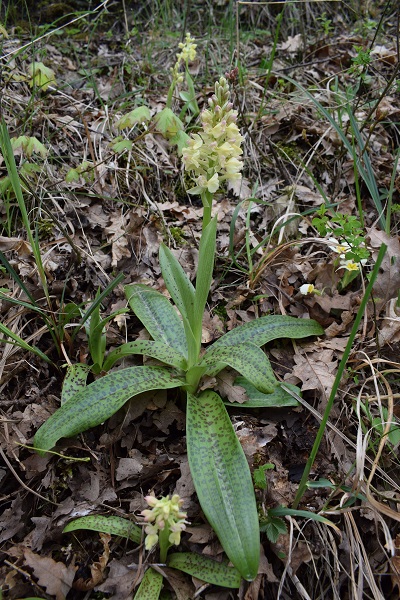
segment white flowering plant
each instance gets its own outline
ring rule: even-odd
[[[338,270],[344,270],[344,274],[339,287],[343,289],[349,285],[360,273],[361,269],[367,262],[370,257],[370,253],[366,245],[365,232],[359,219],[355,216],[327,210],[325,204],[323,204],[312,219],[312,223],[320,235],[326,238],[326,242],[329,248],[335,254],[334,263]]]
[[[193,133],[182,153],[183,163],[193,183],[187,193],[201,196],[204,209],[196,278],[194,284],[168,247],[162,243],[159,252],[159,261],[164,282],[175,306],[162,293],[142,284],[129,284],[124,289],[130,307],[153,339],[131,341],[108,353],[102,365],[103,371],[110,371],[117,361],[131,354],[146,355],[159,361],[166,366],[135,366],[112,371],[83,388],[82,380],[69,398],[42,426],[35,435],[35,447],[40,454],[52,449],[61,437],[70,437],[103,423],[129,400],[146,390],[179,388],[186,401],[186,439],[189,464],[197,495],[204,514],[214,529],[228,557],[242,577],[247,580],[253,580],[258,573],[260,537],[257,507],[249,465],[232,425],[226,406],[233,406],[228,397],[224,400],[210,387],[210,383],[227,365],[241,374],[237,381],[246,391],[248,399],[242,406],[248,408],[291,406],[297,404],[276,378],[262,345],[278,338],[300,338],[324,333],[322,327],[314,321],[286,316],[264,316],[230,331],[206,348],[202,350],[202,321],[213,275],[217,229],[216,195],[226,182],[240,180],[242,167],[242,137],[237,126],[237,114],[230,102],[230,92],[227,80],[223,76],[215,83],[215,92],[201,116],[201,125],[197,133]],[[159,535],[153,529],[151,535]]]

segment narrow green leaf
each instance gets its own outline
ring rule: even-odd
[[[86,388],[87,377],[90,370],[90,366],[82,363],[78,363],[69,365],[68,366],[66,375],[63,382],[61,397],[61,406],[77,393]]]
[[[196,321],[193,325],[195,329],[195,336],[199,333],[201,338],[201,332],[203,315],[211,284],[214,264],[217,224],[217,216],[215,216],[206,227],[201,237],[199,249],[198,268],[196,276],[196,285],[194,311],[194,317]]]
[[[117,361],[124,357],[137,354],[142,355],[146,355],[178,369],[185,370],[187,365],[187,362],[184,356],[163,342],[158,342],[147,340],[138,340],[121,345],[109,354],[103,364],[103,370],[108,371],[115,363]]]
[[[163,582],[163,576],[157,571],[149,567],[145,573],[143,578],[137,591],[134,597],[134,600],[158,600],[161,590]]]
[[[214,348],[221,346],[236,345],[240,343],[249,341],[258,346],[261,346],[273,340],[280,338],[285,338],[296,339],[316,335],[322,335],[325,331],[316,321],[307,319],[301,319],[294,317],[278,315],[272,315],[259,318],[237,327],[230,331],[213,343],[211,347]]]
[[[116,412],[130,398],[142,392],[155,389],[167,389],[182,386],[182,381],[174,377],[168,369],[161,367],[139,366],[120,370],[109,374],[97,380],[73,396],[54,413],[40,428],[37,432],[34,439],[34,446],[40,454],[54,447],[58,440],[64,437],[71,437],[98,425],[104,422]]]
[[[216,533],[227,555],[235,567],[246,580],[253,580],[258,573],[259,555],[259,524],[252,480],[246,457],[233,429],[231,422],[221,399],[214,391],[206,390],[197,397],[187,393],[187,446],[190,469],[196,490],[203,512]]]
[[[188,354],[188,349],[183,324],[176,311],[166,297],[159,292],[141,284],[125,285],[125,294],[130,306],[154,340],[163,342],[179,352],[187,359]]]
[[[42,352],[37,348],[35,346],[31,346],[20,337],[7,327],[0,323],[0,332],[7,338],[0,338],[0,343],[4,343],[17,345],[24,350],[31,352],[35,354],[48,363],[52,363],[52,361]]]
[[[198,366],[205,365],[209,367],[206,372],[210,375],[214,375],[220,371],[225,365],[229,365],[243,375],[251,384],[264,393],[269,394],[273,392],[278,383],[275,377],[270,363],[264,352],[256,345],[250,342],[246,342],[233,346],[226,346],[220,345],[216,348],[213,344],[207,351]]]
[[[206,556],[192,553],[174,553],[169,556],[167,562],[168,567],[174,568],[189,574],[203,581],[228,588],[239,588],[241,580],[240,573],[233,567],[229,567],[226,563],[221,563],[211,559]]]
[[[276,517],[289,515],[290,516],[294,516],[303,517],[312,520],[320,522],[329,526],[336,530],[339,534],[341,530],[331,521],[325,517],[317,513],[313,513],[308,511],[295,509],[291,509],[284,506],[279,506],[268,510],[268,514]]]
[[[281,407],[289,407],[298,406],[298,401],[279,385],[275,387],[272,393],[265,394],[261,392],[244,377],[236,377],[234,384],[244,388],[248,397],[248,401],[239,404],[242,408],[258,408]],[[301,395],[301,390],[296,386],[285,382],[285,386],[291,389],[296,394]],[[228,406],[238,406],[237,403],[232,403],[226,400],[225,405]]]
[[[194,288],[188,277],[179,262],[167,246],[161,244],[159,252],[159,260],[163,278],[166,286],[175,304],[182,315],[187,318],[193,329],[193,324],[192,320],[194,312],[195,292]]]
[[[106,533],[129,539],[138,544],[141,544],[142,534],[142,528],[133,523],[126,518],[115,516],[91,515],[78,518],[72,521],[63,529],[63,533],[79,530],[88,530]]]

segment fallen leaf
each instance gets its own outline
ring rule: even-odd
[[[126,217],[121,210],[111,216],[109,225],[104,230],[107,235],[107,239],[111,243],[112,251],[112,259],[111,264],[114,268],[123,257],[130,258],[131,253],[128,247],[128,240],[125,232],[126,230],[127,221]]]
[[[372,248],[372,256],[375,261],[380,248],[384,243],[387,247],[387,251],[381,264],[381,267],[373,287],[374,297],[377,307],[378,313],[387,301],[393,298],[397,297],[398,291],[400,287],[400,243],[398,238],[393,236],[391,237],[384,232],[371,227],[368,231],[369,242]]]
[[[298,353],[294,355],[295,366],[291,374],[295,376],[302,382],[301,391],[310,390],[317,390],[321,393],[323,398],[328,397],[334,381],[337,364],[337,360],[333,360],[333,350],[327,349],[304,354]]]
[[[42,557],[34,553],[28,548],[23,548],[24,558],[26,565],[30,567],[38,581],[39,586],[44,587],[49,595],[53,596],[58,600],[65,600],[66,596],[70,590],[74,579],[76,570],[73,565],[66,566],[65,563],[57,562],[50,557]]]

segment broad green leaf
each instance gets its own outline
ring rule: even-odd
[[[179,262],[167,246],[161,244],[159,252],[159,260],[163,278],[166,286],[175,304],[182,315],[187,318],[193,329],[193,324],[192,320],[194,312],[195,298],[195,291],[193,286]]]
[[[154,340],[162,342],[173,348],[187,358],[188,352],[186,339],[183,324],[176,311],[166,297],[159,292],[141,284],[125,285],[125,294],[130,306]]]
[[[137,526],[126,518],[115,516],[91,515],[87,516],[81,517],[72,521],[63,529],[63,533],[79,530],[88,530],[106,533],[129,539],[138,544],[141,544],[142,534],[142,528]]]
[[[251,580],[256,577],[258,570],[260,546],[258,516],[251,475],[246,457],[235,433],[221,398],[214,392],[206,390],[197,397],[187,393],[187,447],[190,470],[203,512],[216,533],[227,555],[235,567],[246,580]]]
[[[156,125],[156,129],[165,137],[169,139],[177,134],[179,130],[183,130],[184,126],[181,120],[173,112],[169,107],[165,107],[165,108],[155,115],[154,120]]]
[[[28,72],[30,76],[29,84],[31,88],[35,85],[40,88],[44,91],[46,91],[50,85],[56,86],[55,72],[50,68],[46,67],[42,62],[34,62],[28,65]]]
[[[230,567],[226,564],[215,561],[206,556],[192,553],[174,553],[169,556],[167,562],[168,567],[174,568],[189,574],[203,581],[227,588],[239,588],[241,580],[240,573],[234,567]]]
[[[90,370],[90,366],[82,363],[68,365],[67,372],[63,382],[61,397],[61,406],[77,393],[86,388],[87,377]]]
[[[161,590],[163,582],[163,576],[157,571],[149,567],[146,571],[138,589],[134,597],[134,600],[158,600]]]
[[[178,149],[178,153],[180,157],[182,154],[182,149],[187,145],[187,141],[190,139],[186,132],[182,130],[179,130],[175,135],[169,138],[169,142],[172,144],[176,144]]]
[[[187,362],[184,356],[163,342],[159,342],[147,340],[137,340],[135,341],[121,345],[109,354],[103,364],[103,370],[108,371],[114,364],[117,361],[123,357],[136,354],[149,356],[178,369],[185,370],[187,365]]]
[[[298,401],[279,385],[275,387],[272,393],[265,394],[261,392],[244,377],[236,377],[234,384],[244,388],[248,397],[248,401],[239,404],[242,408],[258,408],[281,407],[285,407],[298,406]],[[301,390],[296,386],[285,382],[285,385],[295,393],[301,396]],[[232,403],[228,401],[224,403],[227,406],[237,406],[237,403]]]
[[[271,315],[262,317],[241,325],[230,331],[213,343],[211,347],[214,348],[221,346],[234,345],[249,341],[258,346],[261,346],[273,340],[280,338],[285,338],[296,339],[313,335],[322,335],[325,331],[316,321],[312,320],[279,315]]]
[[[216,348],[213,344],[206,352],[198,366],[208,366],[207,374],[214,375],[222,369],[224,365],[228,365],[236,370],[240,373],[253,385],[262,392],[269,394],[273,392],[278,383],[275,377],[268,359],[264,352],[256,345],[250,342],[246,342],[233,346],[225,346],[221,345]]]
[[[151,115],[150,111],[148,107],[144,105],[138,107],[121,117],[116,124],[117,129],[132,128],[138,123],[147,123],[151,119]]]
[[[161,367],[136,366],[111,373],[95,381],[69,399],[67,403],[63,404],[40,428],[34,437],[34,446],[41,455],[55,446],[58,440],[64,437],[71,437],[98,425],[104,422],[122,407],[127,400],[138,394],[149,390],[174,388],[182,385],[182,381],[174,377],[168,369]]]
[[[203,315],[211,284],[214,264],[217,224],[217,216],[215,216],[205,229],[201,237],[199,249],[198,268],[196,276],[196,287],[194,305],[194,314],[196,321],[193,325],[195,329],[195,335],[201,334],[202,322]]]

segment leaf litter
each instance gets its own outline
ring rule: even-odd
[[[73,439],[59,441],[56,456],[39,457],[27,448],[38,428],[59,407],[65,360],[84,363],[88,354],[87,340],[81,330],[72,341],[77,316],[64,322],[63,355],[57,355],[54,342],[36,317],[38,313],[21,304],[34,298],[38,309],[45,308],[37,268],[7,191],[6,170],[1,156],[0,171],[2,190],[0,250],[26,287],[20,290],[5,268],[0,275],[2,322],[49,355],[56,367],[8,344],[1,347],[0,420],[1,459],[0,574],[2,597],[84,598],[89,591],[119,600],[130,598],[142,575],[143,551],[124,541],[91,532],[61,534],[66,524],[76,517],[94,514],[132,515],[137,522],[148,491],[161,495],[176,491],[184,498],[191,522],[181,547],[221,559],[222,547],[201,514],[189,472],[185,447],[184,408],[166,393],[144,392],[125,404],[115,416]],[[219,204],[218,258],[203,327],[203,344],[209,344],[238,325],[271,313],[314,318],[327,329],[325,337],[311,342],[283,341],[266,347],[277,377],[301,387],[304,399],[322,414],[367,281],[360,277],[341,290],[341,276],[325,244],[319,242],[307,211],[318,209],[328,196],[340,212],[353,215],[357,209],[353,160],[343,152],[340,136],[308,100],[282,77],[292,73],[305,88],[312,77],[322,106],[333,106],[336,91],[325,80],[351,84],[350,67],[364,38],[325,2],[327,12],[307,15],[320,29],[305,42],[301,34],[284,24],[270,74],[259,68],[272,48],[272,36],[255,26],[256,19],[278,25],[273,7],[241,6],[240,32],[252,32],[239,43],[248,63],[247,79],[235,89],[246,135],[246,171],[241,189],[231,189]],[[166,294],[157,258],[160,241],[167,241],[193,280],[196,266],[201,209],[187,197],[177,151],[157,132],[148,133],[120,156],[110,149],[127,96],[157,112],[164,107],[173,47],[157,31],[157,10],[151,17],[143,7],[147,20],[143,25],[151,56],[146,56],[141,33],[126,39],[117,26],[111,42],[108,24],[95,40],[83,26],[84,42],[76,32],[40,45],[40,52],[51,58],[55,74],[38,94],[38,109],[30,115],[30,135],[44,145],[53,158],[19,148],[14,151],[35,220],[55,312],[66,315],[72,307],[89,301],[121,271],[127,283],[145,283]],[[386,528],[378,529],[377,506],[356,510],[354,524],[343,524],[341,502],[362,506],[352,481],[353,448],[342,438],[330,433],[324,441],[310,476],[322,485],[308,488],[300,507],[314,512],[325,508],[334,514],[343,537],[323,546],[320,525],[287,516],[288,532],[272,542],[264,538],[260,573],[254,582],[238,593],[210,586],[172,569],[166,569],[169,590],[179,599],[199,597],[207,599],[275,597],[280,585],[289,597],[322,597],[331,572],[317,565],[338,561],[337,570],[360,569],[350,550],[356,531],[374,570],[376,587],[365,577],[366,594],[379,589],[380,597],[395,598],[399,591],[398,524],[388,518]],[[381,400],[388,388],[373,382],[363,355],[377,362],[391,360],[391,368],[383,371],[398,420],[399,312],[398,174],[394,181],[394,211],[390,234],[377,226],[379,216],[362,184],[361,192],[372,265],[383,242],[388,247],[331,416],[336,427],[352,441],[370,429],[371,441],[367,451],[373,461],[378,443],[376,419],[385,420]],[[265,511],[278,505],[290,506],[317,432],[318,420],[303,407],[249,412],[240,408],[246,391],[235,383],[235,373],[227,368],[216,376],[216,390],[236,404],[230,415],[252,469],[272,462],[265,491],[257,490],[257,500]],[[11,137],[26,134],[23,124],[32,90],[28,79],[43,63],[17,53],[24,41],[15,30],[6,38],[1,30],[4,73],[3,112]],[[377,106],[367,146],[379,187],[390,189],[400,107],[398,90],[391,89]],[[381,87],[390,79],[397,57],[392,15],[388,14],[385,43],[374,45],[371,54]],[[106,335],[111,348],[144,336],[140,322],[129,313],[110,321]],[[398,510],[399,493],[398,446],[388,446],[381,462],[395,488],[381,477],[374,482],[377,497],[390,487],[392,509]],[[223,44],[206,68],[204,55],[197,66],[199,106],[203,104],[221,65],[231,63]],[[356,109],[361,124],[379,96],[366,82]],[[121,285],[101,303],[104,316],[125,305]],[[337,594],[351,598],[352,581],[346,579],[335,588]],[[298,291],[304,283],[313,284],[322,295],[302,296]],[[187,22],[200,39],[205,33],[191,11]],[[140,366],[142,358],[125,359],[124,366]],[[362,420],[357,420],[356,399],[365,407]],[[325,38],[324,28],[336,27],[337,37]],[[236,217],[232,256],[231,222]],[[75,169],[77,177],[68,183],[69,169]],[[224,17],[223,1],[214,10]],[[245,254],[246,235],[253,254]],[[219,19],[210,22],[217,36]],[[313,241],[295,240],[297,232]],[[234,217],[237,203],[244,200],[239,213]],[[203,382],[204,389],[215,386],[215,382]],[[253,194],[261,202],[249,204]],[[396,551],[390,556],[390,540]]]

